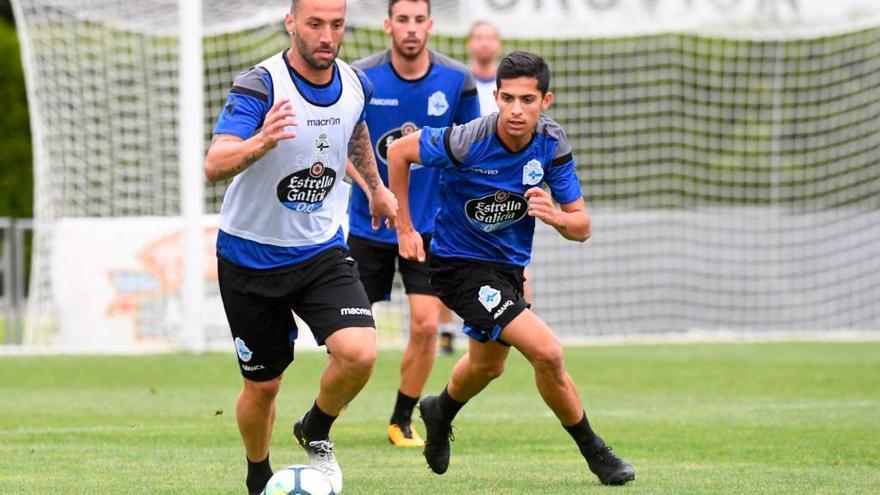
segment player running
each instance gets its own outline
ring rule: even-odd
[[[221,208],[217,246],[220,291],[236,348],[244,384],[235,411],[248,462],[247,489],[251,495],[259,494],[272,474],[268,450],[276,412],[275,401],[285,369],[292,361],[297,331],[291,309],[308,324],[317,342],[331,352],[313,407],[294,425],[294,437],[307,451],[311,464],[325,474],[338,494],[342,488],[342,476],[329,435],[334,419],[365,385],[373,369],[376,355],[375,327],[369,301],[360,282],[355,261],[348,254],[341,227],[348,204],[348,190],[343,183],[348,158],[358,170],[370,195],[369,208],[373,225],[378,226],[380,215],[392,220],[396,213],[396,202],[379,177],[363,112],[372,90],[364,75],[336,58],[345,30],[345,0],[293,0],[284,23],[290,35],[290,47],[237,76],[215,129],[215,135],[205,161],[205,174],[211,182],[232,178]]]
[[[427,125],[438,127],[467,122],[479,116],[479,105],[473,81],[465,66],[426,47],[433,26],[429,0],[389,0],[388,17],[383,23],[391,41],[390,48],[353,63],[354,67],[362,69],[374,85],[374,93],[367,106],[366,119],[383,179],[387,179],[387,149],[392,142]],[[361,187],[353,189],[348,242],[352,256],[357,260],[361,278],[371,303],[389,299],[397,262],[409,304],[409,338],[400,367],[400,380],[395,403],[387,429],[388,440],[397,447],[422,447],[425,443],[411,424],[411,417],[434,362],[441,304],[428,283],[427,263],[403,259],[398,256],[397,237],[394,229],[372,229],[368,198],[364,193],[365,187],[355,170],[349,173]],[[434,229],[434,219],[438,210],[437,197],[439,170],[417,167],[412,172],[411,193],[413,222],[427,244]]]
[[[427,256],[409,213],[409,164],[413,162],[441,170],[440,211],[430,249],[430,282],[443,302],[464,319],[465,333],[471,337],[469,351],[456,364],[450,381],[440,395],[423,397],[419,405],[426,429],[425,458],[433,471],[441,475],[448,469],[453,419],[462,407],[501,374],[511,346],[520,351],[532,364],[541,396],[577,444],[591,471],[605,484],[623,484],[635,478],[634,468],[616,455],[591,428],[574,383],[564,366],[562,349],[552,330],[529,309],[523,297],[523,267],[529,263],[536,218],[555,228],[566,239],[583,242],[590,236],[591,227],[569,142],[559,124],[542,114],[554,100],[549,88],[550,72],[542,57],[518,50],[505,57],[499,65],[497,99],[500,112],[457,127],[425,128],[396,142],[389,151],[390,184],[400,206],[396,222],[401,257],[422,260]],[[546,182],[551,194],[541,189]]]

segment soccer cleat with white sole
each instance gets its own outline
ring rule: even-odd
[[[304,437],[303,430],[303,420],[299,419],[294,425],[293,431],[294,437],[299,445],[302,446],[307,453],[309,460],[309,464],[314,468],[321,472],[330,483],[335,494],[340,494],[342,490],[343,480],[341,469],[335,457],[334,447],[334,443],[329,440],[311,441]]]

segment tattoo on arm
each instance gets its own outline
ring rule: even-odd
[[[360,122],[355,128],[352,134],[348,147],[348,154],[351,161],[355,168],[360,174],[371,192],[377,191],[382,184],[381,176],[379,176],[376,162],[371,143],[368,129],[365,122]]]
[[[217,180],[226,180],[233,177],[249,167],[260,158],[261,155],[258,152],[254,151],[244,157],[242,161],[234,165],[229,169],[221,171],[218,175]],[[212,140],[211,146],[217,143],[226,142],[241,142],[228,135],[216,135]]]

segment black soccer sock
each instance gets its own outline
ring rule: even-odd
[[[575,441],[581,452],[585,454],[595,450],[597,446],[597,439],[600,444],[601,440],[592,429],[590,425],[585,412],[584,413],[583,418],[576,424],[569,426],[562,425]]]
[[[273,474],[270,463],[269,456],[267,456],[263,461],[257,462],[253,462],[246,457],[248,468],[248,472],[246,480],[246,485],[249,493],[261,493],[262,491]]]
[[[400,391],[398,391],[395,405],[393,413],[390,419],[390,424],[396,424],[402,426],[410,424],[413,410],[419,399],[418,397],[413,398],[406,395]]]
[[[450,396],[448,392],[448,385],[441,393],[439,396],[439,406],[445,418],[450,422],[452,421],[459,411],[466,403],[457,401]]]
[[[320,441],[329,439],[329,432],[332,425],[336,418],[335,416],[331,416],[322,411],[315,402],[304,418],[303,425],[303,433],[307,441]]]

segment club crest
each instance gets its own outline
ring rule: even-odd
[[[478,300],[486,310],[491,312],[501,302],[500,291],[488,285],[480,286]]]
[[[449,108],[449,104],[446,95],[442,91],[438,91],[431,95],[428,101],[428,116],[441,116],[445,114]]]
[[[544,177],[544,173],[541,162],[536,159],[532,159],[524,165],[523,169],[522,182],[525,185],[538,185]]]

